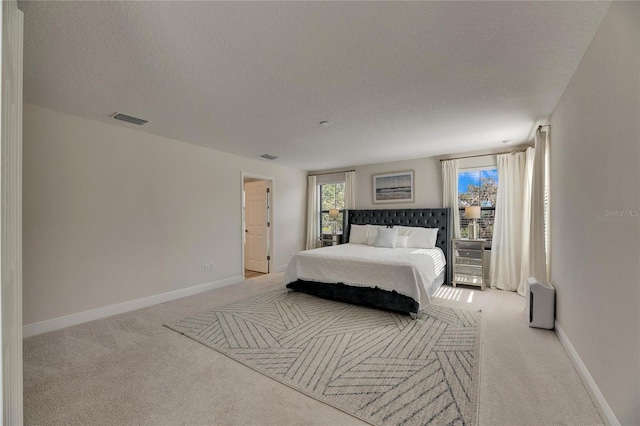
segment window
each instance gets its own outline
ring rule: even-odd
[[[460,217],[461,235],[464,239],[468,237],[468,226],[469,220],[464,217],[465,206],[481,206],[481,217],[478,221],[479,227],[479,237],[491,241],[492,237],[498,185],[498,175],[497,168],[491,168],[469,169],[463,169],[459,171],[458,180],[458,204],[460,211]]]
[[[343,232],[343,213],[345,206],[345,182],[336,182],[334,183],[325,183],[319,185],[320,203],[321,208],[320,215],[320,234],[327,233],[333,233],[335,228],[335,232]],[[330,218],[329,213],[329,209],[338,209],[340,212],[339,218],[335,219]]]

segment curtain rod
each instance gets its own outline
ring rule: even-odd
[[[330,174],[343,173],[350,172],[354,172],[357,170],[353,169],[351,170],[347,170],[331,172],[319,173],[313,173],[307,175],[309,176],[316,176]]]
[[[441,163],[443,161],[454,160],[472,158],[482,157],[495,155],[499,155],[512,153],[523,152],[527,150],[525,149],[522,149],[518,150],[506,151],[494,153],[482,154],[466,156],[450,158],[440,159]]]
[[[549,127],[550,129],[551,125],[550,124],[546,124],[544,125],[539,125],[537,129],[537,131],[542,131],[540,130],[544,127]]]

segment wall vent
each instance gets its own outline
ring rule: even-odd
[[[260,157],[270,160],[274,160],[280,157],[268,154],[264,154]]]
[[[112,117],[115,119],[127,122],[138,125],[143,125],[147,123],[148,121],[146,120],[131,116],[121,113],[114,113],[116,114]]]

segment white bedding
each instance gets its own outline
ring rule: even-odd
[[[383,248],[351,243],[305,251],[296,254],[289,264],[285,273],[285,285],[300,279],[324,283],[342,283],[353,286],[377,288],[396,292],[412,298],[420,304],[420,309],[427,304],[438,286],[432,285],[445,268],[445,256],[440,248],[423,249],[415,248]]]

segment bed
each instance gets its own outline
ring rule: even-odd
[[[447,259],[449,255],[449,208],[433,209],[409,209],[353,210],[346,212],[346,221],[343,234],[344,244],[299,252],[290,262],[285,273],[285,285],[291,291],[298,291],[330,299],[410,314],[413,318],[427,303],[440,286],[449,280],[451,268]],[[355,244],[350,241],[350,233],[354,230],[354,238],[360,242],[363,225],[379,227],[393,226],[401,232],[421,232],[410,228],[437,228],[434,248],[401,247],[391,248],[374,247],[367,244]]]

